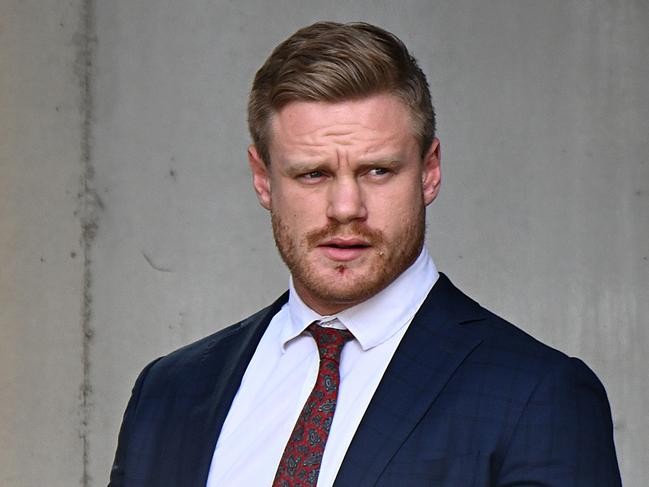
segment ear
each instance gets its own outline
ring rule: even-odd
[[[439,139],[435,138],[434,139],[422,162],[423,163],[422,172],[422,188],[423,198],[425,205],[429,205],[438,195],[441,185],[441,151]]]
[[[251,170],[253,186],[261,206],[268,210],[271,210],[271,193],[270,170],[262,158],[254,145],[250,145],[247,152],[249,164]]]

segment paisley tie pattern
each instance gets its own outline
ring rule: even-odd
[[[286,446],[273,483],[273,487],[303,487],[316,485],[322,458],[335,410],[340,379],[339,372],[340,355],[344,344],[354,337],[349,331],[322,327],[312,323],[307,329],[315,339],[319,351],[320,361],[317,380],[300,414]]]

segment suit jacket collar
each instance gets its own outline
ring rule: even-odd
[[[203,384],[204,388],[198,391],[198,396],[187,415],[185,431],[182,441],[173,440],[181,445],[178,453],[179,457],[178,485],[204,487],[206,483],[213,454],[219,434],[243,376],[261,338],[272,318],[289,298],[286,292],[270,306],[232,327],[214,335],[212,340],[208,343],[200,359],[200,366],[196,368],[197,377],[187,378]]]
[[[468,333],[460,324],[465,322],[483,319],[485,311],[475,302],[456,289],[445,275],[441,274],[410,326],[391,361],[374,395],[351,443],[337,476],[335,485],[374,485],[384,469],[460,365],[482,340]]]

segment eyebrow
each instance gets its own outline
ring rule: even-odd
[[[362,167],[373,166],[378,166],[392,168],[398,167],[403,165],[402,159],[398,157],[386,157],[388,158],[370,159],[364,161],[362,160],[357,164]]]
[[[309,162],[305,161],[293,160],[285,160],[285,169],[287,173],[292,174],[298,174],[305,173],[318,170],[328,166],[328,163],[322,160]]]
[[[285,172],[290,175],[296,175],[316,171],[325,170],[330,168],[331,163],[326,160],[315,160],[311,161],[299,160],[290,160],[286,159]],[[396,170],[404,166],[404,162],[399,156],[387,156],[379,158],[370,158],[366,160],[358,160],[355,166],[357,170],[362,170],[374,167],[381,167]]]
[[[355,164],[360,167],[373,166],[394,167],[403,165],[403,161],[398,157],[386,157],[382,158],[373,158],[365,160],[361,159]],[[299,160],[285,160],[285,164],[291,168],[291,170],[309,170],[330,165],[330,162],[326,160],[315,160],[311,161]]]

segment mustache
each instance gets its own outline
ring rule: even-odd
[[[383,232],[370,228],[362,222],[354,222],[342,224],[337,222],[330,222],[324,227],[310,232],[305,236],[307,244],[311,247],[317,246],[321,241],[336,237],[342,237],[349,238],[351,237],[363,239],[373,246],[384,243],[384,237]]]

